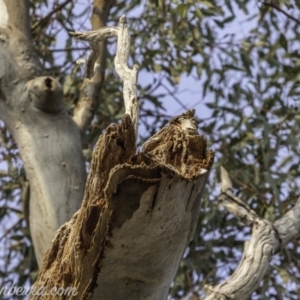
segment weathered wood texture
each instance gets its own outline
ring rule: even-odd
[[[192,110],[173,119],[170,124],[150,139],[143,147],[143,151],[136,154],[134,126],[129,116],[125,115],[121,124],[108,127],[105,135],[101,136],[94,151],[91,169],[87,182],[83,205],[70,221],[59,230],[50,250],[46,253],[43,265],[35,287],[45,287],[49,292],[54,286],[67,287],[76,287],[78,294],[73,299],[131,299],[166,299],[170,285],[174,277],[182,255],[192,236],[198,216],[201,197],[213,160],[213,152],[207,150],[205,139],[198,134]],[[50,296],[43,299],[72,299],[56,296]],[[30,299],[39,299],[33,295]]]
[[[121,26],[117,27],[114,26],[101,28],[95,31],[85,32],[71,32],[69,33],[77,39],[89,42],[92,51],[85,62],[86,70],[86,78],[83,84],[84,90],[88,91],[95,85],[90,85],[94,80],[94,78],[98,78],[98,74],[101,69],[97,62],[101,53],[99,50],[99,44],[103,43],[103,41],[111,37],[117,37],[117,52],[114,61],[115,69],[117,73],[123,81],[123,93],[125,108],[125,114],[129,115],[134,122],[136,135],[137,137],[138,125],[139,107],[137,95],[137,88],[138,66],[134,64],[133,68],[128,68],[128,63],[130,44],[130,34],[127,25],[127,20],[125,16],[121,16],[119,22]],[[82,114],[86,109],[77,111],[75,108],[73,120],[81,127]],[[79,101],[83,100],[83,98]]]
[[[87,66],[84,79],[80,89],[80,96],[73,113],[73,120],[81,131],[84,132],[89,126],[93,118],[95,110],[96,110],[99,104],[101,91],[105,76],[106,60],[107,52],[106,45],[106,41],[104,40],[91,44],[92,51],[87,60],[86,66]],[[93,11],[91,19],[92,27],[93,30],[98,30],[105,27],[108,17],[111,5],[113,1],[111,0],[93,0]],[[101,99],[101,101],[105,101],[105,99]]]
[[[232,189],[232,184],[228,175],[224,168],[221,168],[221,177],[222,181],[221,188],[222,193],[219,200],[227,209],[231,213],[242,222],[252,226],[252,236],[250,240],[245,242],[244,253],[239,265],[235,271],[228,279],[214,287],[206,286],[206,291],[208,295],[204,300],[225,300],[229,299],[236,300],[244,300],[248,299],[258,286],[263,277],[268,270],[271,257],[289,242],[296,238],[300,235],[300,197],[293,208],[281,218],[272,223],[259,217],[249,206],[240,199],[234,196]]]

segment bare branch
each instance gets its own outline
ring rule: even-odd
[[[225,168],[221,167],[221,194],[219,198],[220,203],[225,206],[227,210],[231,213],[238,219],[250,227],[253,223],[258,217],[256,213],[245,203],[241,200],[239,198],[235,197],[232,191],[232,184],[227,171],[226,172]]]
[[[87,47],[67,47],[65,48],[61,48],[49,49],[50,52],[61,52],[76,51],[83,51],[81,50],[85,51],[90,49]]]
[[[86,61],[86,70],[85,78],[81,87],[79,100],[76,105],[73,114],[73,119],[79,129],[83,132],[87,129],[93,119],[94,113],[98,105],[100,93],[104,79],[105,74],[107,50],[106,45],[106,40],[95,42],[91,42],[90,45],[93,50]],[[93,30],[98,30],[105,27],[110,9],[112,0],[94,0],[93,9],[93,13],[91,19]],[[101,118],[101,111],[100,116]]]
[[[87,78],[92,78],[94,75],[95,71],[97,67],[96,62],[101,52],[100,53],[99,44],[100,42],[111,37],[117,37],[118,35],[118,28],[116,27],[105,27],[96,31],[82,32],[70,32],[70,35],[79,40],[83,40],[89,42],[90,46],[91,46],[92,50],[85,62],[86,69],[85,76]]]
[[[186,110],[188,110],[188,107],[183,103],[181,101],[176,95],[176,94],[171,91],[167,86],[162,83],[161,84],[161,85],[173,98],[181,107],[182,108]]]
[[[206,291],[209,291],[210,295],[204,299],[207,300],[225,300],[229,299],[244,300],[248,299],[254,290],[256,289],[268,268],[271,256],[275,253],[274,248],[278,249],[280,244],[276,236],[276,231],[274,230],[269,222],[262,220],[256,220],[253,229],[253,234],[250,241],[245,242],[244,254],[238,267],[229,279],[215,287],[206,286]]]
[[[131,118],[135,127],[136,138],[137,137],[138,119],[138,112],[139,114],[138,105],[138,101],[136,88],[137,84],[138,66],[134,65],[132,69],[127,66],[128,62],[130,43],[130,38],[128,30],[126,21],[126,17],[123,15],[120,19],[120,28],[118,36],[118,40],[117,53],[115,59],[115,68],[117,73],[123,81],[123,91],[125,106],[125,113],[130,115]]]
[[[235,300],[245,300],[249,298],[253,292],[259,285],[260,281],[268,270],[271,257],[290,241],[294,239],[300,235],[300,200],[299,198],[294,208],[273,224],[266,220],[261,219],[241,200],[233,195],[231,189],[232,185],[226,170],[222,167],[221,172],[221,189],[222,193],[219,199],[231,213],[248,225],[253,224],[251,241],[246,241],[243,256],[238,267],[229,279],[214,287],[207,285],[205,289],[208,295],[204,300],[225,300],[230,299]]]
[[[115,36],[118,36],[117,51],[115,59],[115,68],[117,73],[123,81],[123,91],[125,106],[125,114],[128,114],[132,120],[135,127],[135,133],[137,137],[138,115],[138,103],[136,85],[137,87],[138,66],[134,65],[132,69],[128,68],[128,63],[130,40],[129,32],[127,26],[126,17],[123,15],[120,19],[120,27],[107,27],[96,31],[86,32],[71,32],[70,34],[78,39],[87,41],[91,44],[92,51],[86,62],[86,76],[89,77],[97,70],[97,66],[95,62],[99,53],[97,50],[97,44],[104,39]]]
[[[222,193],[225,192],[229,189],[231,190],[233,188],[232,183],[230,179],[229,175],[225,168],[222,165],[221,167],[221,191]]]
[[[38,27],[42,25],[44,23],[48,21],[51,17],[51,16],[60,11],[68,4],[72,2],[72,0],[66,0],[66,1],[59,5],[54,9],[51,11],[43,18],[34,24],[31,28],[32,32],[33,31]]]
[[[285,15],[287,17],[292,20],[298,24],[300,24],[300,19],[298,19],[285,11],[285,10],[281,8],[277,5],[275,4],[271,1],[263,1],[262,3],[266,6],[273,8],[278,11]]]

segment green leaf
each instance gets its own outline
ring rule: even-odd
[[[240,56],[241,54],[241,59],[245,68],[247,72],[247,74],[251,76],[251,68],[250,68],[252,64],[252,60],[250,58],[250,54],[243,50],[241,50]]]
[[[279,38],[279,42],[282,47],[287,51],[288,51],[288,43],[285,36],[281,33]]]

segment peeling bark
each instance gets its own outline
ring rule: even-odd
[[[85,197],[81,208],[70,221],[59,230],[53,242],[50,250],[46,253],[40,274],[34,288],[43,287],[49,292],[54,286],[67,287],[76,287],[78,294],[71,299],[132,299],[166,299],[170,285],[176,273],[177,268],[184,251],[191,239],[197,220],[201,197],[213,160],[213,152],[206,149],[206,141],[197,132],[192,110],[174,119],[168,125],[145,144],[143,151],[136,154],[134,127],[130,117],[126,114],[120,125],[111,125],[99,140],[95,149],[85,192]],[[44,299],[66,299],[62,297],[48,295]],[[38,296],[32,295],[30,299],[38,299]]]

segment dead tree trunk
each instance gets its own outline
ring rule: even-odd
[[[0,68],[0,115],[13,135],[19,147],[31,188],[30,209],[30,223],[32,238],[39,263],[43,262],[36,286],[41,286],[50,292],[52,287],[75,287],[78,294],[73,299],[88,299],[94,294],[96,299],[162,299],[166,297],[183,252],[191,238],[197,219],[201,197],[213,160],[213,153],[207,150],[205,141],[198,133],[193,110],[173,119],[170,124],[146,143],[141,153],[136,153],[136,142],[138,118],[138,103],[136,93],[137,67],[130,69],[127,65],[130,40],[125,17],[120,19],[120,26],[86,34],[74,33],[75,37],[90,41],[92,52],[86,62],[87,70],[80,101],[74,112],[73,122],[64,110],[62,88],[54,78],[44,76],[38,60],[33,54],[30,38],[28,1],[0,0],[1,19],[0,30],[0,59],[3,63]],[[101,53],[99,46],[102,40],[111,36],[118,37],[118,48],[115,61],[116,71],[124,82],[125,115],[121,125],[111,125],[97,143],[81,209],[77,213],[84,195],[85,168],[81,150],[80,129],[84,130],[90,121],[95,103],[95,94],[101,83],[101,70],[98,65]],[[48,244],[54,236],[54,232],[66,221],[70,221],[61,227],[51,245]],[[59,299],[58,295],[54,294],[45,299]],[[43,259],[43,254],[50,245],[49,250]],[[41,296],[32,294],[32,299]],[[107,2],[98,0],[99,5]],[[104,5],[102,11],[108,10]]]
[[[90,42],[92,51],[86,62],[86,74],[79,102],[74,112],[73,121],[68,116],[62,103],[62,90],[58,82],[53,78],[44,75],[31,48],[28,18],[28,1],[0,0],[0,116],[14,136],[19,148],[31,186],[30,211],[30,227],[35,250],[42,269],[29,299],[53,299],[101,299],[105,300],[130,299],[165,300],[183,253],[191,238],[197,221],[201,197],[213,160],[213,152],[208,150],[205,139],[198,134],[193,110],[172,119],[169,125],[153,136],[143,147],[142,152],[136,152],[136,142],[138,118],[138,102],[136,88],[138,69],[135,65],[131,70],[127,65],[130,40],[125,17],[121,17],[119,27],[105,28],[87,33],[75,32],[74,37]],[[245,246],[245,253],[237,269],[228,280],[214,287],[207,286],[208,299],[248,299],[267,270],[271,256],[290,241],[300,235],[300,201],[284,216],[272,224],[260,218],[245,204],[231,193],[232,186],[228,174],[222,169],[222,192],[220,200],[230,212],[246,224],[253,227],[253,237]],[[92,117],[97,93],[103,81],[103,62],[105,54],[103,40],[113,36],[119,38],[115,63],[116,70],[124,83],[125,116],[120,124],[108,126],[105,134],[100,137],[94,152],[90,171],[84,193],[85,173],[84,162],[81,152],[80,131],[87,127]],[[105,24],[110,1],[95,1],[101,25]],[[55,236],[54,232],[60,227]]]
[[[177,268],[185,249],[190,241],[196,225],[201,197],[213,160],[213,152],[207,150],[205,139],[198,134],[193,110],[171,120],[170,125],[152,137],[143,147],[142,152],[136,153],[135,141],[137,134],[138,112],[138,102],[136,94],[137,66],[130,69],[127,65],[130,38],[126,24],[126,19],[123,15],[120,19],[120,27],[104,28],[98,31],[83,33],[78,32],[72,33],[75,37],[89,41],[95,55],[93,46],[104,39],[113,36],[118,36],[117,54],[115,60],[116,71],[124,83],[125,115],[121,124],[108,127],[105,135],[101,136],[94,152],[90,173],[87,182],[83,204],[81,208],[68,223],[61,227],[44,259],[41,271],[34,288],[38,290],[44,288],[50,299],[59,299],[57,295],[50,295],[56,286],[64,288],[74,287],[77,293],[72,299],[148,299],[166,299],[170,285],[176,273]],[[38,299],[40,295],[32,295],[31,299]],[[90,67],[88,58],[86,65]]]
[[[166,299],[171,284],[184,251],[191,239],[197,220],[201,197],[213,159],[213,153],[206,150],[206,142],[197,132],[193,117],[193,112],[189,112],[173,119],[170,124],[146,143],[142,152],[135,154],[134,124],[126,114],[121,124],[108,127],[106,134],[100,137],[94,153],[91,168],[86,187],[84,202],[79,212],[75,214],[71,221],[64,225],[57,234],[50,249],[46,254],[39,277],[34,287],[39,289],[44,287],[49,294],[57,286],[66,288],[75,287],[78,294],[71,299],[90,299],[94,293],[94,299]],[[56,295],[44,299],[65,299]],[[30,299],[39,299],[39,295],[30,297]]]

